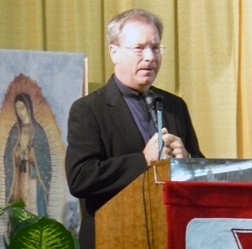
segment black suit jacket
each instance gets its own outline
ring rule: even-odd
[[[142,152],[145,146],[144,140],[122,95],[112,77],[111,77],[107,84],[95,92],[88,95],[75,101],[71,107],[68,124],[68,144],[66,156],[66,173],[70,191],[73,196],[80,198],[82,214],[82,222],[80,232],[80,240],[81,248],[90,249],[95,248],[94,243],[94,219],[95,211],[145,171],[147,166],[144,156]],[[204,157],[199,149],[197,140],[186,105],[182,99],[172,94],[151,86],[154,93],[163,94],[163,126],[167,128],[169,132],[180,137],[189,153],[193,157]]]

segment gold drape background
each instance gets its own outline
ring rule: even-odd
[[[154,12],[162,18],[165,29],[163,40],[163,44],[166,48],[163,58],[163,63],[155,85],[183,97],[187,103],[198,137],[201,149],[207,158],[252,158],[252,103],[250,95],[252,94],[252,0],[246,0],[127,0],[0,0],[0,47],[6,49],[42,50],[51,51],[83,52],[88,58],[89,89],[92,91],[106,83],[113,70],[107,49],[105,30],[108,22],[115,14],[131,8],[142,8]]]

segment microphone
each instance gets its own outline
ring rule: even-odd
[[[151,115],[151,117],[157,130],[158,130],[158,126],[157,113],[156,113],[161,107],[162,106],[161,103],[162,96],[159,95],[154,93],[150,88],[145,95],[144,100],[147,107],[148,111]]]
[[[162,103],[161,101],[163,97],[162,95],[155,94],[150,88],[145,95],[144,100],[146,104],[148,111],[151,115],[153,121],[157,131],[158,131],[158,139],[159,155],[159,159],[162,159],[163,155],[162,154],[163,143],[162,136]]]
[[[149,89],[145,95],[144,100],[147,107],[148,111],[151,115],[151,117],[154,123],[156,128],[157,128],[157,117],[155,108],[155,104],[154,93],[153,91]]]

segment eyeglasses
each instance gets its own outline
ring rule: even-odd
[[[149,49],[153,52],[151,53],[158,55],[163,54],[163,53],[165,49],[166,48],[162,45],[155,45],[146,47],[144,46],[129,47],[117,45],[113,44],[116,46],[128,49],[129,50],[130,50],[138,56],[142,56],[147,49]]]

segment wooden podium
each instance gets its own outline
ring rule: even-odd
[[[163,201],[163,182],[170,179],[170,160],[161,160],[153,162],[151,167],[144,173],[119,193],[96,212],[95,220],[96,224],[96,249],[110,249],[114,248],[127,249],[132,248],[136,249],[151,248],[166,248],[167,228],[165,207]]]
[[[249,230],[249,236],[251,236],[252,219],[251,208],[252,199],[250,194],[252,186],[252,159],[216,159],[194,158],[178,159],[174,158],[169,160],[162,160],[153,162],[152,166],[143,174],[124,189],[100,209],[96,212],[96,249],[112,249],[116,248],[123,249],[155,249],[174,248],[184,249],[186,244],[186,227],[190,223],[193,218],[234,218],[251,219],[251,224],[247,227]],[[204,242],[209,241],[210,247],[207,248],[216,248],[216,241],[220,242],[223,236],[217,240],[218,234],[217,232],[213,238],[212,232],[215,228],[208,229],[210,224],[206,223],[206,228],[210,235],[203,233],[200,224],[197,237],[194,235],[190,238],[196,238],[195,243],[191,248],[206,248]],[[177,200],[176,205],[182,202],[183,209],[171,209],[166,207],[173,206],[175,194]],[[221,209],[225,211],[225,216],[218,209],[214,215],[209,215],[217,206],[218,201]],[[204,209],[204,215],[198,213],[202,205]],[[198,236],[204,237],[201,241],[203,244],[199,246]],[[195,187],[194,193],[184,192]],[[235,222],[237,228],[244,229],[244,221],[239,228]],[[185,200],[190,204],[187,204],[189,211],[186,211]],[[178,214],[175,218],[174,210],[179,210]],[[251,239],[247,247],[242,248],[251,248]],[[218,248],[232,248],[224,245]],[[177,188],[182,191],[176,192],[173,187]],[[242,212],[234,212],[234,207]],[[192,211],[191,206],[197,207]],[[195,226],[192,230],[187,230],[195,232]],[[211,207],[206,212],[206,207]],[[226,209],[230,205],[228,213]],[[194,240],[190,240],[188,243],[194,242]],[[223,230],[227,231],[226,225]],[[167,183],[167,179],[172,181]],[[215,191],[211,188],[215,186]],[[174,218],[178,222],[173,222]],[[169,185],[172,189],[168,190]],[[180,237],[179,241],[176,239]]]

